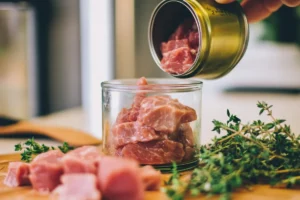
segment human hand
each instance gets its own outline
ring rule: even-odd
[[[291,7],[295,7],[300,5],[300,0],[243,0],[241,4],[247,17],[249,22],[251,23],[259,21],[268,17],[272,13],[276,11],[283,5],[285,5]],[[236,0],[215,0],[219,3],[224,4],[232,2]]]

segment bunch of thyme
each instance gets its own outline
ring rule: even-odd
[[[50,147],[49,147],[43,144],[40,144],[35,141],[34,138],[30,138],[32,139],[29,139],[23,144],[20,143],[15,145],[15,151],[23,151],[21,154],[21,160],[28,162],[32,161],[34,155],[38,155],[38,154],[46,152],[50,150],[50,148],[53,150],[56,148],[52,146]],[[67,144],[69,143],[64,142],[62,146],[58,146],[58,150],[59,149],[64,153],[68,152],[70,150],[75,149]]]
[[[225,132],[224,136],[218,138],[214,138],[211,144],[200,147],[198,155],[200,162],[199,167],[193,170],[191,177],[187,183],[182,183],[175,168],[170,185],[165,188],[167,195],[175,200],[182,200],[186,194],[195,195],[202,193],[210,195],[219,194],[222,200],[230,199],[230,193],[236,189],[242,187],[246,188],[257,183],[267,183],[273,186],[277,185],[289,187],[300,183],[300,135],[297,136],[291,131],[290,126],[283,124],[285,120],[275,118],[272,113],[271,106],[264,102],[258,102],[257,106],[260,110],[259,114],[265,113],[270,117],[271,122],[265,123],[260,120],[256,120],[251,123],[243,124],[237,116],[232,114],[227,109],[228,121],[224,123],[213,119],[214,128],[212,129],[218,133]]]

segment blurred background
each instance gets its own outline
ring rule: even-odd
[[[101,81],[117,78],[152,77],[169,77],[155,65],[149,50],[147,38],[147,28],[151,13],[160,0],[22,0],[0,0],[0,114],[20,119],[31,119],[59,112],[66,112],[73,109],[78,121],[64,123],[81,128],[80,123],[85,124],[84,129],[98,136],[101,131]],[[204,132],[210,129],[211,120],[226,112],[227,108],[233,109],[233,112],[241,113],[246,120],[251,119],[256,116],[255,103],[259,100],[271,101],[277,108],[278,113],[289,119],[296,127],[300,114],[300,7],[294,8],[283,7],[264,21],[250,25],[250,40],[248,49],[243,59],[233,71],[225,77],[217,80],[204,81],[203,104],[203,120]],[[60,124],[67,117],[62,117],[54,122]],[[247,113],[249,105],[254,112]],[[300,132],[299,125],[295,130]]]

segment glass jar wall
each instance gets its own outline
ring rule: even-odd
[[[193,168],[198,162],[194,155],[196,147],[200,144],[201,122],[202,86],[202,82],[195,80],[161,79],[148,79],[142,78],[138,80],[113,80],[102,83],[102,104],[103,150],[105,154],[135,159],[142,165],[151,165],[163,172],[169,172],[172,166],[172,162],[176,162],[180,171],[187,170]]]

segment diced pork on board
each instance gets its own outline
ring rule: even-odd
[[[159,141],[154,141],[141,143],[132,144],[128,144],[123,147],[122,150],[117,151],[120,156],[127,158],[131,158],[136,160],[141,164],[161,164],[170,163],[173,161],[177,162],[181,162],[185,154],[183,147],[181,143],[169,140],[163,140]]]
[[[139,169],[139,165],[136,161],[122,158],[112,157],[104,157],[99,161],[98,174],[98,179],[100,190],[102,194],[104,199],[111,200],[144,200],[144,187],[140,173],[138,173]]]
[[[159,190],[160,186],[161,186],[162,176],[161,172],[157,170],[155,170],[152,166],[148,165],[140,168],[140,171],[144,186],[144,189],[148,191]]]
[[[112,134],[114,138],[114,145],[117,147],[124,146],[125,144],[141,142],[145,142],[159,139],[160,136],[154,132],[156,131],[150,127],[144,126],[137,122],[128,122],[126,123],[122,123],[114,126],[113,131],[112,129]]]
[[[60,177],[63,173],[63,168],[61,160],[64,155],[60,150],[52,150],[45,153],[43,153],[39,155],[31,162],[30,167],[30,173],[29,178],[32,185],[34,189],[39,191],[46,192],[51,191],[60,184]]]
[[[57,187],[53,192],[53,197],[58,197],[58,200],[101,200],[101,194],[97,187],[97,180],[96,175],[87,173],[83,173],[81,174],[66,174],[62,176],[61,175],[61,180],[62,184]]]
[[[141,106],[138,118],[138,121],[142,124],[151,127],[157,131],[172,133],[176,131],[180,124],[193,121],[197,119],[196,113],[194,109],[184,105],[180,103],[177,99],[173,99],[168,96],[148,96],[141,102]]]
[[[102,157],[103,156],[99,148],[94,146],[83,146],[69,152],[62,158],[64,173],[96,173],[96,161]]]
[[[4,180],[4,184],[7,186],[12,187],[22,186],[26,185],[30,185],[29,177],[29,164],[21,162],[10,162],[8,166],[8,172]]]

